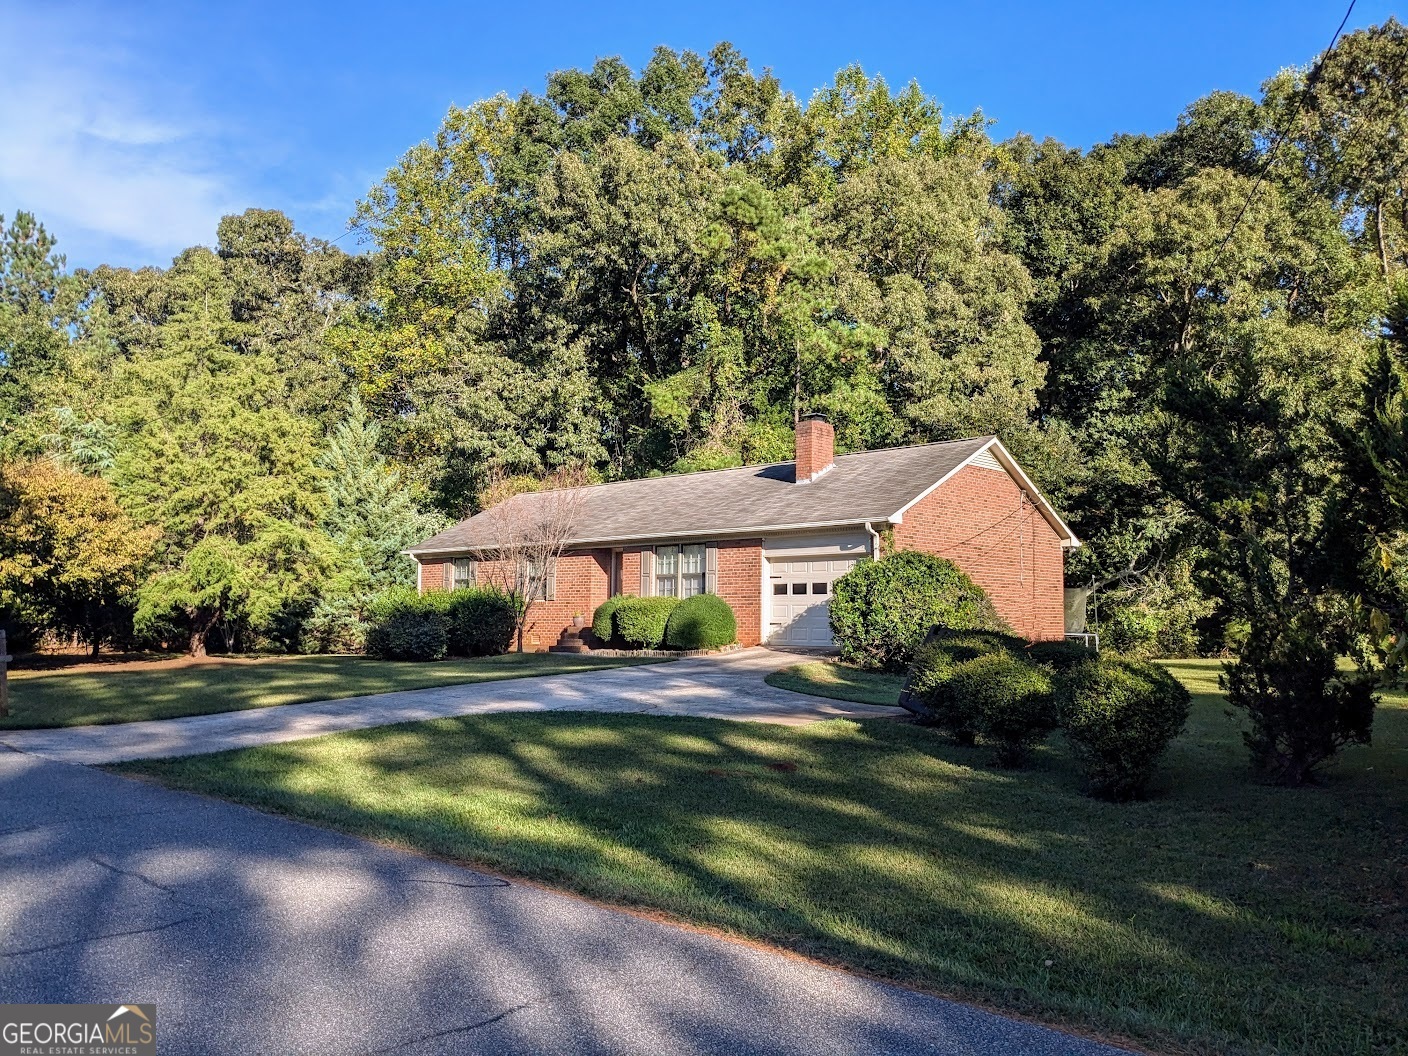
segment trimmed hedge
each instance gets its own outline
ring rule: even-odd
[[[939,644],[925,644],[917,653],[899,703],[917,715],[921,723],[941,728],[961,744],[970,745],[975,742],[977,728],[975,711],[966,707],[966,701],[950,694],[949,683],[952,673],[958,663],[949,651]]]
[[[1057,717],[1084,769],[1091,794],[1118,800],[1135,798],[1143,792],[1157,762],[1173,739],[1183,730],[1189,714],[1190,696],[1186,688],[1164,669],[1146,662],[1103,656],[1072,668],[1061,678],[1057,696]]]
[[[681,601],[669,616],[665,632],[665,642],[669,648],[683,650],[714,649],[733,643],[737,635],[736,616],[726,601],[714,594],[699,594]]]
[[[368,655],[389,660],[434,660],[448,655],[463,656],[497,655],[507,651],[512,640],[516,619],[513,598],[506,593],[491,587],[463,588],[452,592],[434,591],[421,595],[408,586],[389,590],[375,598],[369,607],[365,650]]]
[[[932,628],[1010,632],[980,587],[950,561],[917,551],[898,551],[877,561],[864,560],[835,582],[830,609],[831,628],[844,660],[866,669],[901,670],[908,665]]]
[[[1059,672],[1068,671],[1081,664],[1095,659],[1097,655],[1095,651],[1079,643],[1061,640],[1063,641],[1043,641],[1031,643],[1026,649],[1026,658],[1033,662],[1045,665]]]
[[[639,648],[658,649],[663,645],[669,617],[680,603],[679,599],[672,597],[623,597],[614,612],[614,623],[618,634],[628,644]]]
[[[1008,652],[998,652],[959,663],[948,677],[947,690],[950,695],[963,701],[965,709],[971,709],[972,721],[983,740],[993,746],[998,766],[1013,767],[1024,764],[1034,748],[1050,734],[1056,726],[1054,688],[1050,674],[1042,668]]]
[[[619,644],[620,640],[614,617],[617,609],[628,597],[624,595],[614,595],[598,606],[593,615],[591,626],[592,633],[600,645],[605,646]]]
[[[517,614],[513,597],[503,590],[488,586],[459,589],[448,593],[446,606],[448,646],[451,655],[471,657],[507,653],[513,640]]]
[[[975,630],[963,631],[944,628],[935,628],[928,637],[925,644],[940,648],[956,661],[961,662],[984,656],[999,654],[1024,655],[1031,645],[1025,639],[1003,631],[989,630]]]
[[[980,738],[993,747],[998,765],[1019,766],[1055,726],[1055,702],[1051,671],[1029,659],[1029,642],[998,631],[958,631],[935,629],[918,651],[901,703],[926,723],[942,728],[962,744],[972,745]]]
[[[425,661],[442,659],[447,653],[448,639],[444,620],[433,612],[402,609],[371,624],[367,629],[365,649],[369,655],[386,660],[402,660]]]
[[[979,716],[975,701],[960,693],[955,693],[950,680],[961,665],[979,658],[996,655],[1019,655],[1024,649],[1026,641],[1001,632],[985,631],[958,631],[934,629],[916,654],[901,703],[917,713],[923,722],[943,729],[961,744],[971,745],[975,742],[979,724]]]

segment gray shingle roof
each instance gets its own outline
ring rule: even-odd
[[[793,462],[622,481],[585,488],[573,546],[692,537],[696,538],[870,522],[884,522],[993,441],[987,436],[955,441],[838,455],[833,468],[809,483],[795,484]],[[493,549],[492,520],[482,513],[458,523],[410,549],[411,555]],[[533,501],[531,495],[513,501]]]

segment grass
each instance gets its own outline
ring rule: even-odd
[[[1408,919],[1404,899],[1408,777],[1408,701],[1395,695],[1377,716],[1374,747],[1350,750],[1320,788],[1290,790],[1258,784],[1248,774],[1239,729],[1216,690],[1216,663],[1193,661],[1171,665],[1197,695],[1189,730],[1172,748],[1150,801],[1118,806],[1081,797],[1070,760],[1054,738],[1025,772],[991,770],[984,750],[958,748],[931,730],[887,720],[789,727],[695,719],[570,714],[469,717],[367,730],[212,756],[128,764],[117,769],[279,811],[346,831],[533,878],[613,903],[646,908],[997,1008],[1138,1041],[1166,1052],[1338,1055],[1408,1053]]]
[[[814,661],[790,667],[768,674],[765,678],[766,683],[778,688],[821,697],[875,705],[896,705],[905,680],[903,675],[868,671],[848,665],[830,661]]]
[[[389,662],[349,656],[306,656],[139,664],[129,671],[116,667],[89,671],[15,672],[10,677],[10,717],[0,719],[0,729],[45,728],[119,723],[233,711],[402,690],[591,670],[652,661],[625,657],[606,658],[565,654],[530,653],[434,662]]]

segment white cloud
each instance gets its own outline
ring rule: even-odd
[[[219,216],[242,207],[241,196],[219,164],[218,135],[202,119],[183,114],[179,96],[144,77],[141,69],[120,46],[75,43],[73,33],[82,20],[70,9],[67,18],[53,18],[48,25],[26,25],[12,12],[3,12],[7,31],[0,31],[0,70],[4,70],[0,111],[0,214],[26,208],[61,237],[60,251],[69,250],[71,263],[94,264],[97,259],[73,259],[76,247],[124,243],[138,252],[125,255],[162,263],[186,245],[212,242]]]

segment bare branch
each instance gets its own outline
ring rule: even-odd
[[[518,650],[523,651],[525,626],[532,605],[549,597],[557,563],[575,534],[584,501],[585,473],[579,469],[561,469],[540,482],[522,478],[500,478],[491,482],[485,494],[492,504],[485,514],[492,543],[478,554],[481,578],[513,596],[516,602]]]

